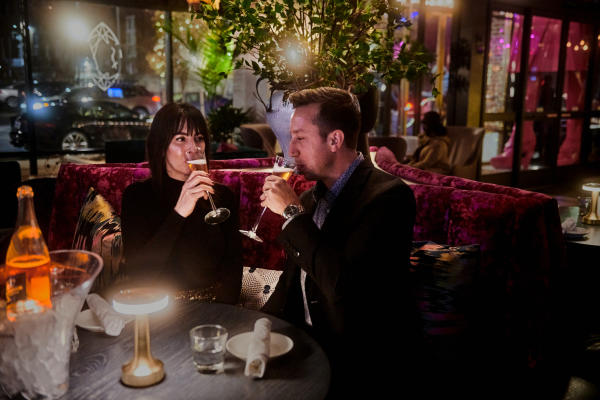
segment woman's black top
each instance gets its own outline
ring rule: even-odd
[[[186,218],[179,215],[174,209],[184,183],[165,176],[164,193],[156,193],[151,180],[135,183],[126,188],[122,202],[122,232],[124,251],[125,270],[129,278],[142,284],[158,284],[178,291],[185,290],[206,290],[219,302],[233,304],[237,303],[241,287],[242,270],[241,241],[239,231],[239,203],[229,188],[219,184],[214,185],[215,192],[213,198],[217,207],[227,207],[232,213],[226,222],[211,226],[204,221],[205,214],[211,210],[209,200],[199,199],[193,212]]]

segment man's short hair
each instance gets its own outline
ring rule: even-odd
[[[356,149],[361,120],[361,115],[360,106],[357,97],[348,91],[331,87],[321,87],[321,88],[301,90],[290,95],[289,99],[295,109],[296,108],[313,104],[319,104],[319,111],[314,122],[319,128],[319,133],[324,140],[330,132],[337,129],[341,130],[344,134],[344,141],[349,149]]]

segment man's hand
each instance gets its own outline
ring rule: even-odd
[[[267,177],[263,186],[263,193],[260,198],[262,207],[268,207],[273,212],[282,216],[284,208],[290,204],[300,204],[299,198],[290,186],[281,178],[277,176],[271,175]]]
[[[185,183],[183,184],[179,198],[174,208],[176,212],[186,219],[193,211],[199,198],[208,199],[208,195],[207,192],[214,194],[213,181],[209,178],[208,174],[202,171],[193,171],[188,177]]]

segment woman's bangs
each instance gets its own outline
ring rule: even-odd
[[[203,127],[198,123],[197,119],[192,118],[186,115],[181,115],[178,128],[178,132],[182,132],[184,128],[188,127],[187,128],[187,136],[197,136],[199,135],[206,136],[206,132],[203,132]]]

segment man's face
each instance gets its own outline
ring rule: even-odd
[[[309,180],[318,180],[325,176],[328,170],[333,164],[335,154],[330,151],[326,141],[320,135],[318,126],[314,123],[320,107],[317,103],[296,108],[292,116],[290,125],[291,139],[289,150],[290,154],[295,160],[298,173],[303,175]]]

